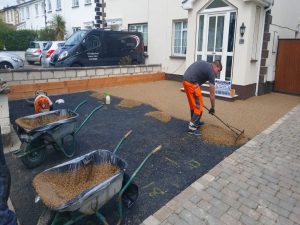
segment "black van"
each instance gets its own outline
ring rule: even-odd
[[[75,33],[65,42],[64,46],[58,49],[52,56],[49,64],[56,67],[70,67],[93,66],[100,66],[132,64],[145,64],[144,51],[144,46],[142,33],[138,32],[116,31],[97,29],[91,30],[80,30]]]

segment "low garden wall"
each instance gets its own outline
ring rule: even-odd
[[[79,91],[97,89],[97,88],[120,85],[140,82],[144,82],[165,79],[165,73],[161,72],[161,65],[136,65],[132,66],[116,66],[94,67],[66,68],[59,69],[59,68],[46,69],[14,70],[6,72],[1,72],[0,76],[2,80],[7,82],[10,88],[9,99],[20,99],[34,96],[36,90],[41,89],[47,92],[49,95],[70,93]]]

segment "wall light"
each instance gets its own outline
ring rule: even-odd
[[[246,27],[245,28],[244,21],[240,27],[240,34],[242,38],[244,36]]]

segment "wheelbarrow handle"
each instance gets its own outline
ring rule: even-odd
[[[130,177],[127,182],[122,188],[118,195],[119,208],[119,212],[120,216],[119,223],[116,224],[120,224],[121,221],[123,216],[122,211],[122,196],[124,192],[128,187],[132,181],[144,165],[146,162],[152,155],[161,150],[162,146],[163,145],[159,145],[148,154],[143,161],[139,166],[133,173]]]
[[[101,109],[104,105],[99,105],[101,106],[98,106],[95,108],[93,110],[85,119],[76,130],[74,133],[75,134],[79,132],[83,126],[90,118],[97,110]]]
[[[143,161],[139,166],[133,173],[128,181],[124,186],[120,192],[120,195],[124,194],[123,193],[132,181],[137,174],[139,172],[146,162],[152,155],[161,150],[162,146],[163,145],[159,145],[148,154]]]
[[[160,145],[158,146],[154,149],[152,151],[153,154],[159,152],[161,150],[162,146],[163,145]]]
[[[85,100],[83,101],[77,105],[77,106],[74,110],[75,113],[83,104],[87,103],[87,100]]]
[[[117,146],[115,148],[113,152],[114,155],[119,149],[124,140],[132,133],[132,130],[131,130],[127,132],[119,142]]]
[[[118,200],[119,217],[120,216],[118,223],[117,223],[118,225],[122,223],[121,222],[123,218],[122,200],[122,196],[124,192],[128,187],[131,183],[134,178],[144,165],[146,162],[152,155],[161,150],[162,146],[163,145],[160,145],[158,146],[150,152],[139,166],[133,173],[128,180],[125,185],[124,185],[119,193]]]

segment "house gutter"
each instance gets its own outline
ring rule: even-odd
[[[259,80],[260,73],[261,61],[261,57],[263,42],[263,34],[262,37],[262,41],[260,42],[259,51],[260,52],[259,59],[258,58],[259,65],[257,71],[256,87],[255,96],[258,96],[258,92]],[[267,11],[271,10],[271,8],[272,6],[267,7],[269,8],[264,9],[263,21],[265,21],[266,13]],[[262,27],[263,31],[262,29],[262,33],[264,33],[265,22]]]

